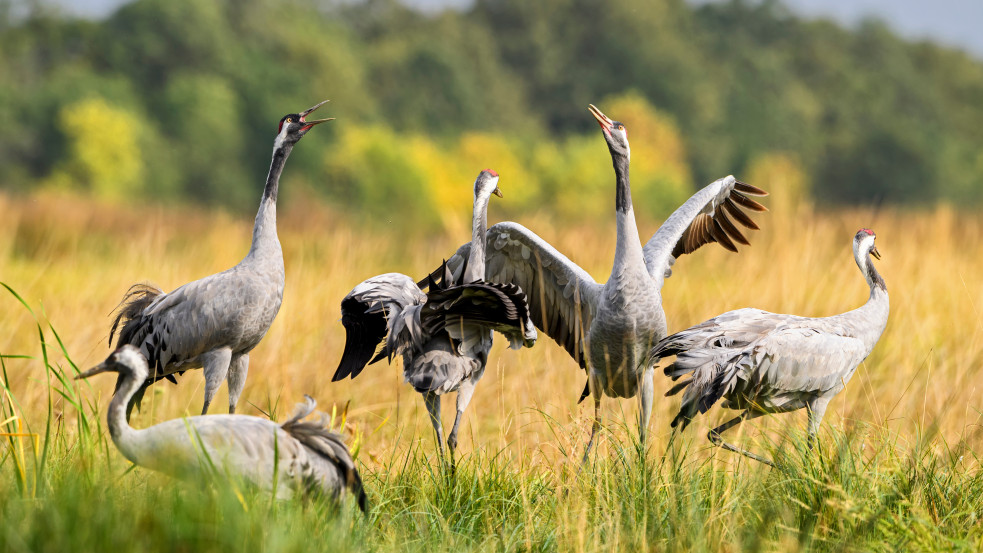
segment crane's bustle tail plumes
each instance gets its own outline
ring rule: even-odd
[[[119,338],[117,342],[117,348],[124,344],[130,343],[137,334],[141,325],[141,320],[144,312],[149,305],[160,296],[164,294],[163,290],[150,283],[139,283],[131,286],[115,310],[116,314],[109,335],[109,343],[111,347],[113,338],[119,327]]]
[[[361,478],[348,449],[341,436],[328,430],[323,420],[318,422],[312,422],[303,420],[313,413],[316,407],[316,401],[310,396],[305,394],[305,401],[298,404],[292,417],[285,422],[281,424],[281,428],[310,450],[323,457],[343,471],[346,486],[356,498],[358,506],[363,513],[368,511],[368,502]],[[319,486],[311,486],[308,492],[319,490]]]

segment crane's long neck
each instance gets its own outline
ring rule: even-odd
[[[276,206],[279,180],[287,158],[290,154],[293,144],[285,143],[278,137],[275,147],[263,195],[255,221],[251,248],[248,257],[269,253],[282,255],[276,229]]]
[[[874,266],[869,253],[862,254],[856,253],[855,259],[870,288],[870,294],[867,302],[855,311],[859,314],[861,320],[864,324],[863,340],[871,348],[875,345],[886,325],[889,312],[889,299],[885,282]]]
[[[110,434],[113,441],[126,458],[137,464],[136,448],[138,439],[138,431],[130,426],[126,417],[127,406],[130,400],[140,387],[145,379],[141,378],[135,378],[131,375],[126,375],[123,379],[122,383],[112,398],[107,415],[107,421]]]
[[[644,258],[632,205],[629,175],[629,156],[622,154],[612,153],[614,168],[616,176],[616,212],[617,238],[614,263],[612,275],[613,278],[625,274],[624,268],[639,265],[644,271]]]
[[[465,283],[485,279],[485,257],[487,222],[487,209],[490,197],[486,195],[476,195],[473,208],[471,248],[465,273],[463,278]]]

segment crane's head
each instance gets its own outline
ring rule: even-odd
[[[125,344],[116,350],[103,362],[89,370],[78,374],[75,379],[85,379],[97,374],[105,372],[116,372],[130,377],[142,382],[148,377],[148,364],[146,359],[139,348],[129,344]]]
[[[296,144],[313,126],[335,119],[331,118],[312,120],[307,120],[307,116],[330,100],[325,100],[306,110],[299,113],[294,113],[286,115],[279,121],[278,134],[275,147],[278,148],[285,144]]]
[[[482,198],[488,199],[493,194],[499,197],[504,197],[498,186],[499,177],[498,173],[491,169],[484,169],[478,176],[474,184],[474,195],[475,199]]]
[[[869,254],[880,261],[881,255],[876,247],[875,242],[876,236],[874,232],[867,228],[861,228],[856,234],[854,240],[854,251],[859,260]]]
[[[630,158],[630,150],[626,128],[624,124],[618,121],[613,121],[605,115],[597,108],[593,104],[589,104],[589,110],[599,124],[601,128],[612,155],[621,155]]]

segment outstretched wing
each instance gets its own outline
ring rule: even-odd
[[[402,311],[426,303],[426,296],[409,276],[397,273],[388,273],[370,278],[357,285],[342,301],[342,323],[346,330],[346,344],[341,360],[332,381],[337,381],[350,376],[354,378],[370,363],[391,330],[390,325]]]
[[[494,225],[487,232],[485,281],[517,285],[525,292],[531,318],[536,327],[566,349],[582,368],[586,368],[584,336],[592,321],[602,286],[582,269],[530,230],[515,222],[505,222]],[[463,272],[463,267],[470,253],[470,242],[460,247],[447,262],[448,268],[457,279]],[[435,277],[442,270],[438,269],[431,277]]]
[[[767,192],[748,184],[738,181],[732,175],[713,182],[693,195],[669,217],[644,246],[644,257],[649,273],[661,286],[665,278],[671,274],[671,267],[679,255],[691,253],[703,245],[714,242],[733,252],[738,251],[735,242],[749,246],[748,240],[727,216],[732,217],[744,227],[755,230],[759,228],[744,210],[766,211],[765,207],[747,196],[765,196]]]

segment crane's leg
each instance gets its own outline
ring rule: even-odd
[[[643,372],[640,393],[639,432],[639,437],[643,452],[644,450],[646,441],[647,429],[651,417],[654,394],[654,367],[649,367]]]
[[[232,357],[227,378],[229,393],[229,413],[234,415],[236,406],[245,384],[248,371],[249,358],[248,354],[241,354]]]
[[[440,417],[440,408],[441,400],[440,395],[432,392],[423,393],[426,407],[436,434],[436,438],[442,461],[444,456],[443,432]]]
[[[447,440],[452,458],[458,443],[458,437],[459,426],[463,414],[472,399],[475,387],[475,383],[471,381],[466,381],[461,383],[457,393],[456,404],[457,411],[454,424]]]
[[[808,413],[808,432],[807,443],[810,450],[817,441],[817,436],[820,425],[828,405],[831,398],[824,397],[820,397],[811,402],[807,407]]]
[[[228,373],[232,355],[231,348],[223,348],[209,351],[201,356],[205,381],[205,394],[202,415],[207,414],[209,406],[221,383],[225,381]]]
[[[765,458],[738,447],[722,440],[721,433],[737,425],[746,420],[750,420],[765,414],[759,411],[755,411],[745,410],[742,414],[727,422],[711,430],[707,435],[708,439],[716,446],[722,447],[726,450],[738,453],[773,467],[775,466],[773,462]]]
[[[585,449],[582,461],[581,468],[587,463],[588,457],[591,450],[594,445],[598,431],[601,425],[601,421],[600,406],[602,394],[602,387],[599,378],[591,371],[589,375],[588,384],[590,388],[591,394],[594,400],[595,412],[590,439]]]

